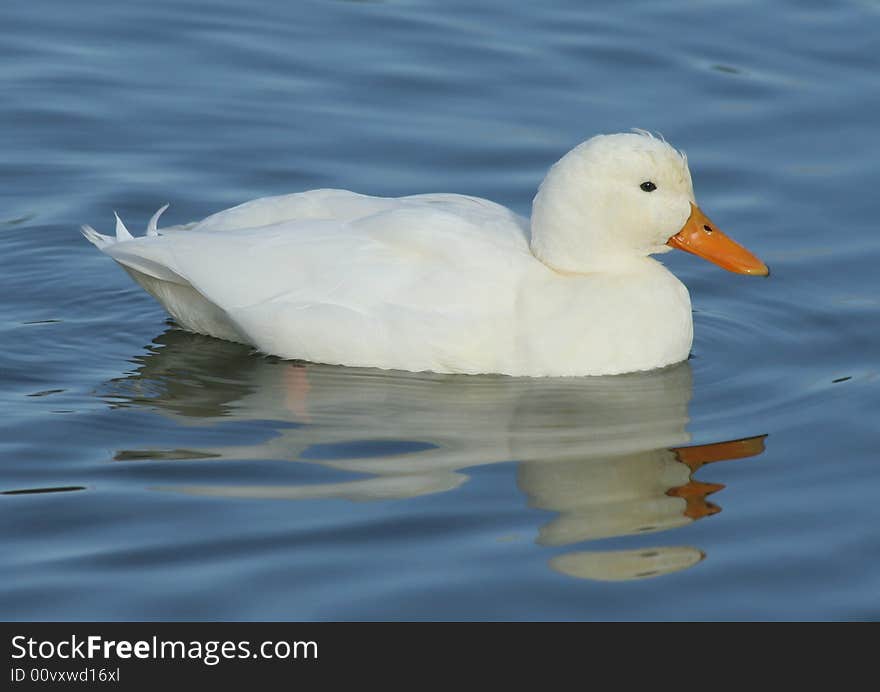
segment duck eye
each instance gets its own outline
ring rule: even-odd
[[[657,186],[651,181],[647,181],[642,183],[641,183],[640,187],[643,191],[647,192],[651,192],[657,189]]]

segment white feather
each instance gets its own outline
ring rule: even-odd
[[[146,235],[150,237],[158,236],[159,234],[157,226],[158,221],[162,214],[169,208],[170,204],[166,203],[155,212],[148,223]]]
[[[81,225],[81,233],[93,244],[100,249],[101,249],[115,242],[113,238],[99,233],[94,228],[89,225]]]
[[[124,224],[118,214],[114,210],[114,214],[116,221],[116,226],[115,230],[117,243],[133,239],[133,237]]]

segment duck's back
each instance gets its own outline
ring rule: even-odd
[[[320,190],[257,200],[218,213],[192,225],[166,228],[157,236],[116,241],[92,232],[86,236],[116,260],[188,330],[252,344],[261,351],[284,357],[331,363],[446,372],[511,372],[516,354],[511,344],[515,337],[518,293],[529,275],[546,270],[529,251],[528,222],[502,206],[478,198],[444,194],[391,198],[370,197],[340,190]]]

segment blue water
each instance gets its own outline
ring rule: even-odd
[[[880,461],[877,450],[880,407],[877,194],[880,2],[637,2],[588,8],[581,2],[308,2],[196,0],[7,2],[0,32],[0,469],[0,618],[10,619],[877,619],[880,615]],[[614,378],[539,380],[398,373],[279,361],[231,344],[183,333],[123,272],[79,237],[81,222],[109,231],[114,209],[139,230],[162,202],[172,202],[165,223],[183,223],[251,198],[319,187],[343,187],[381,196],[445,190],[489,197],[525,214],[546,168],[575,144],[597,132],[654,129],[688,152],[698,200],[720,227],[766,260],[774,273],[766,280],[732,275],[682,252],[662,257],[692,290],[696,337],[690,362],[658,372]]]

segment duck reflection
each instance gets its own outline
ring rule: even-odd
[[[653,450],[611,457],[601,464],[582,464],[563,462],[552,465],[552,473],[531,463],[520,464],[519,484],[534,506],[559,512],[558,516],[539,530],[538,542],[545,545],[565,545],[597,539],[658,531],[682,526],[719,512],[718,506],[706,500],[707,496],[723,489],[724,485],[693,480],[693,473],[706,464],[717,461],[755,456],[763,452],[765,435],[739,440],[696,446]],[[570,553],[553,559],[550,566],[569,575],[602,580],[619,580],[655,576],[690,567],[704,558],[702,551],[689,547],[663,547],[643,550]],[[582,488],[589,488],[589,492],[579,493]]]
[[[517,482],[533,507],[552,511],[557,515],[538,530],[538,544],[564,546],[599,539],[673,529],[721,511],[706,498],[725,486],[695,480],[692,475],[706,463],[755,456],[764,450],[764,436],[690,447],[687,410],[692,391],[691,370],[687,363],[657,371],[610,377],[552,379],[460,376],[380,371],[278,361],[252,355],[248,348],[171,329],[154,342],[129,376],[110,382],[101,395],[115,406],[149,406],[185,425],[218,425],[226,421],[272,421],[273,437],[258,444],[179,450],[119,450],[116,460],[214,457],[276,459],[310,463],[368,477],[331,483],[283,485],[188,485],[160,489],[204,495],[288,499],[342,498],[355,501],[399,499],[451,490],[467,481],[466,468],[493,463],[519,461]],[[698,548],[671,546],[639,550],[583,551],[557,556],[549,562],[554,569],[571,576],[605,580],[644,578],[687,568],[704,558]]]

